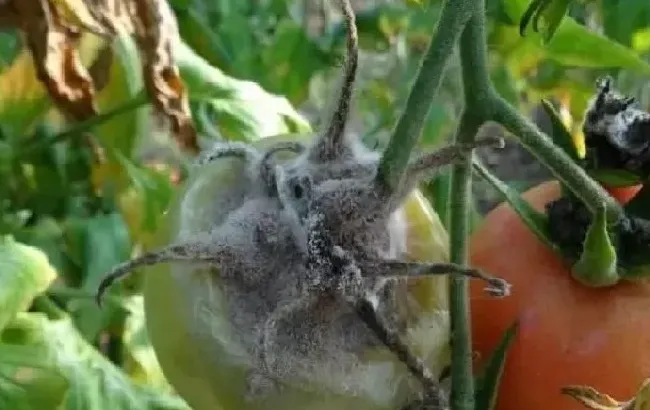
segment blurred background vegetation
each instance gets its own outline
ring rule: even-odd
[[[0,409],[112,409],[186,409],[164,380],[146,335],[140,292],[141,278],[136,275],[115,287],[102,311],[91,299],[103,272],[151,244],[162,215],[192,158],[180,152],[171,136],[156,120],[142,96],[143,81],[135,45],[128,37],[118,37],[108,48],[89,45],[82,55],[98,86],[99,117],[81,124],[64,120],[37,79],[31,59],[18,32],[0,31]],[[271,135],[319,128],[340,70],[345,32],[335,4],[324,0],[170,0],[183,39],[177,62],[189,90],[192,114],[203,147],[218,139],[251,140]],[[610,73],[621,91],[636,97],[642,106],[650,109],[650,3],[646,0],[558,1],[568,5],[568,15],[549,44],[535,33],[519,36],[519,19],[530,0],[487,0],[491,77],[501,93],[551,133],[549,122],[539,104],[542,98],[552,101],[580,147],[582,114],[594,91],[596,78]],[[397,119],[442,4],[435,0],[355,0],[362,50],[360,72],[350,129],[371,145],[381,148]],[[459,114],[461,89],[458,61],[454,59],[431,111],[421,141],[421,149],[430,149],[448,140]],[[495,174],[521,190],[551,175],[511,139],[505,151],[479,153]],[[425,187],[441,213],[448,175],[444,172]],[[486,212],[499,198],[485,184],[476,183],[477,213]],[[501,133],[497,126],[485,128],[485,132]]]

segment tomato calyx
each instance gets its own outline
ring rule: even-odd
[[[596,410],[643,410],[650,402],[650,379],[646,379],[641,385],[634,398],[624,401],[619,401],[606,394],[600,392],[592,387],[586,386],[566,386],[562,389],[562,393],[573,398],[583,404],[586,408]]]
[[[624,217],[614,225],[607,224],[603,209],[596,212],[591,211],[572,193],[564,186],[561,197],[546,206],[547,232],[550,240],[564,258],[572,262],[572,276],[583,284],[599,287],[615,285],[621,278],[647,276],[650,272],[650,216],[646,211],[635,215],[626,208]],[[650,140],[646,137],[650,131],[650,113],[634,107],[635,99],[620,93],[613,88],[611,77],[606,77],[598,81],[598,91],[586,112],[583,127],[586,151],[584,158],[577,158],[569,148],[568,153],[586,171],[603,186],[607,192],[623,205],[633,200],[643,189],[643,183],[650,178]],[[567,130],[559,129],[560,134],[568,134]],[[558,127],[562,127],[557,119],[553,122]],[[552,116],[553,110],[547,110]]]
[[[624,192],[614,196],[624,206],[624,216],[615,224],[608,224],[604,214],[604,209],[594,215],[581,200],[566,190],[560,197],[546,205],[546,232],[551,242],[562,257],[572,263],[572,276],[584,284],[597,287],[614,285],[621,279],[635,280],[650,276],[650,185],[646,185],[630,193]]]

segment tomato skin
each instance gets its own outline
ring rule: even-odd
[[[503,299],[490,298],[483,290],[484,284],[471,282],[472,325],[474,349],[476,353],[476,367],[481,366],[499,342],[505,330],[518,318],[520,327],[507,357],[497,403],[496,410],[574,410],[580,407],[574,400],[560,393],[561,387],[568,385],[589,385],[614,397],[629,397],[634,395],[639,384],[650,375],[650,317],[650,283],[621,283],[611,288],[587,288],[570,277],[569,266],[544,245],[538,241],[508,204],[501,204],[487,215],[481,226],[472,234],[470,245],[471,265],[503,278],[512,284],[512,295]],[[559,183],[546,182],[530,190],[522,196],[541,212],[545,204],[560,196]]]
[[[642,189],[643,184],[636,185],[627,187],[611,187],[603,184],[604,189],[611,195],[619,201],[619,203],[624,204],[628,202],[635,197],[638,192]]]

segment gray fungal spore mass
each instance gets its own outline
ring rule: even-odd
[[[233,344],[242,348],[227,355],[246,364],[249,369],[247,395],[252,399],[280,389],[285,385],[318,386],[334,391],[360,393],[373,387],[387,373],[377,365],[365,367],[363,358],[370,347],[379,347],[398,358],[408,369],[423,397],[432,397],[443,405],[446,400],[437,383],[437,378],[404,342],[408,307],[418,305],[411,301],[406,283],[409,279],[430,275],[455,274],[478,278],[488,283],[487,290],[496,295],[508,294],[508,284],[473,269],[445,263],[405,262],[407,226],[401,206],[409,192],[440,167],[466,158],[477,145],[503,145],[501,139],[487,138],[472,144],[448,146],[438,151],[423,154],[410,163],[400,189],[389,190],[377,174],[381,154],[368,149],[345,130],[357,65],[357,37],[353,14],[347,1],[341,1],[348,28],[348,52],[342,88],[329,125],[307,145],[294,142],[279,142],[260,150],[242,143],[219,143],[199,160],[196,171],[228,161],[239,161],[239,172],[228,176],[233,182],[221,190],[210,215],[197,215],[191,199],[201,187],[193,187],[180,202],[179,219],[211,220],[210,224],[193,229],[179,229],[173,243],[162,249],[146,253],[118,266],[106,276],[98,291],[98,302],[111,284],[138,267],[168,263],[181,291],[191,295],[192,331],[198,339],[205,338],[217,357],[217,350]],[[291,158],[280,161],[275,156],[283,151],[291,153]],[[235,339],[237,343],[217,342],[228,338]],[[380,391],[373,394],[394,394]]]
[[[635,99],[621,94],[613,88],[613,80],[609,77],[604,77],[598,81],[598,92],[591,100],[585,114],[583,129],[587,151],[585,160],[587,169],[599,170],[606,169],[623,170],[633,173],[642,180],[646,180],[650,174],[650,113],[635,107]]]

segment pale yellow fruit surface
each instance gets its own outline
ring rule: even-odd
[[[150,268],[145,277],[145,309],[148,331],[159,361],[167,379],[194,410],[399,410],[419,387],[402,364],[385,348],[369,351],[360,358],[354,371],[342,378],[327,379],[327,374],[319,375],[325,382],[309,389],[303,385],[283,385],[282,389],[264,396],[263,400],[247,401],[245,393],[246,362],[244,349],[231,338],[231,326],[222,307],[220,289],[213,275],[204,274],[197,268],[165,264]],[[239,160],[225,159],[204,167],[187,181],[166,219],[166,225],[159,236],[159,246],[175,241],[180,234],[203,231],[209,226],[219,223],[228,208],[237,206],[237,201],[225,201],[246,186],[244,163]],[[435,373],[448,363],[448,315],[445,277],[409,282],[408,289],[419,307],[416,315],[410,314],[406,340],[418,355],[426,359]],[[419,191],[413,191],[400,211],[407,221],[407,259],[426,261],[446,261],[448,257],[447,234],[437,215]],[[263,147],[273,141],[267,138],[255,144]]]

